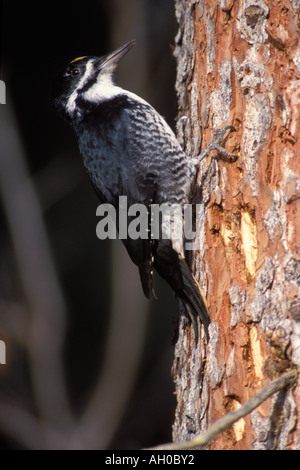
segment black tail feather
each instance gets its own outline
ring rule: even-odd
[[[207,338],[209,342],[209,336],[208,327],[210,322],[207,305],[204,297],[202,294],[198,284],[191,271],[184,257],[176,251],[173,248],[170,240],[160,240],[155,254],[154,267],[157,271],[169,284],[184,304],[187,314],[194,328],[196,341],[198,341],[198,325],[197,318],[200,318],[201,322],[203,323]]]
[[[205,298],[202,294],[197,282],[190,270],[184,258],[179,257],[180,268],[182,276],[183,284],[183,288],[178,294],[183,302],[185,306],[191,321],[194,329],[196,342],[198,341],[198,328],[197,317],[199,317],[204,326],[205,332],[207,337],[207,341],[209,341],[209,333],[208,328],[210,321],[207,304],[206,303]]]

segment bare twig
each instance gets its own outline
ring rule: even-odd
[[[179,450],[197,448],[207,445],[221,433],[241,418],[248,414],[256,408],[268,398],[275,393],[284,388],[292,385],[296,379],[298,373],[294,370],[291,370],[266,386],[252,398],[239,408],[229,413],[211,425],[208,430],[200,434],[190,441],[184,442],[163,444],[152,448],[151,449],[157,450]]]
[[[16,404],[12,405],[3,403],[1,399],[0,408],[0,429],[4,435],[9,437],[19,443],[25,448],[38,450],[45,449],[46,445],[39,421],[29,412],[17,406]]]
[[[135,382],[144,344],[147,322],[147,317],[145,309],[147,305],[145,300],[140,291],[136,291],[137,274],[133,266],[129,264],[125,248],[119,243],[114,249],[112,258],[113,272],[112,312],[107,344],[102,370],[91,397],[74,433],[70,438],[72,448],[78,448],[78,441],[88,449],[107,448],[123,416]],[[123,283],[126,277],[127,282]]]
[[[30,326],[27,333],[27,344],[32,381],[38,409],[42,420],[51,426],[65,428],[70,426],[73,421],[66,392],[65,381],[61,357],[63,343],[65,336],[65,308],[64,301],[53,263],[40,205],[32,184],[27,167],[24,152],[15,121],[13,112],[8,103],[5,108],[1,108],[0,121],[0,139],[1,143],[0,158],[0,191],[16,255],[16,259],[28,305],[30,314]]]

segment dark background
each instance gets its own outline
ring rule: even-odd
[[[156,278],[156,292],[158,300],[147,301],[143,299],[137,271],[118,241],[101,241],[96,238],[96,209],[98,202],[83,167],[72,130],[56,116],[51,104],[51,78],[58,68],[76,57],[84,55],[101,55],[112,51],[134,37],[138,43],[123,60],[116,75],[116,83],[145,98],[162,114],[173,129],[176,110],[174,88],[176,63],[172,55],[172,46],[176,32],[173,0],[109,0],[29,2],[10,0],[1,3],[1,68],[0,79],[6,81],[6,105],[0,105],[1,119],[9,121],[8,109],[15,116],[12,125],[22,145],[24,158],[42,213],[42,221],[48,237],[57,278],[63,294],[67,327],[63,345],[62,359],[67,391],[73,413],[79,418],[84,410],[103,371],[109,369],[113,377],[111,397],[113,401],[115,386],[121,391],[124,381],[108,355],[120,345],[124,360],[119,369],[130,378],[129,390],[122,405],[116,406],[118,414],[111,438],[105,446],[116,449],[133,449],[153,445],[170,440],[175,403],[171,373],[173,350],[172,337],[177,315],[177,303],[168,287]],[[27,447],[11,429],[9,408],[20,407],[39,417],[31,377],[32,371],[27,342],[32,319],[19,269],[18,255],[13,245],[11,229],[7,221],[7,208],[2,196],[0,218],[0,338],[7,344],[7,365],[0,365],[0,449],[15,449]],[[129,325],[129,331],[119,330],[116,324]],[[127,357],[137,355],[134,366]],[[108,348],[111,336],[118,339]],[[65,445],[62,438],[62,447],[68,447],[68,439],[65,435]]]

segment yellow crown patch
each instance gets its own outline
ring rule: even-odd
[[[75,62],[84,58],[88,56],[82,56],[77,58],[76,58],[69,63],[71,63]]]

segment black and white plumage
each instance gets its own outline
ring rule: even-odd
[[[133,40],[111,54],[100,58],[88,56],[74,60],[60,73],[56,76],[54,86],[54,104],[59,113],[71,123],[78,137],[79,147],[88,173],[101,202],[111,203],[118,209],[118,196],[127,196],[129,205],[140,202],[150,208],[151,204],[174,203],[183,205],[189,202],[195,175],[195,163],[186,156],[169,126],[151,105],[138,96],[115,85],[112,80],[112,74],[120,58],[135,44]],[[209,317],[206,302],[195,279],[186,263],[184,251],[184,239],[146,239],[133,240],[129,238],[123,241],[132,260],[138,266],[144,293],[149,299],[152,295],[153,268],[166,280],[183,302],[195,328],[196,339],[198,334],[197,315],[202,320],[208,338]]]

